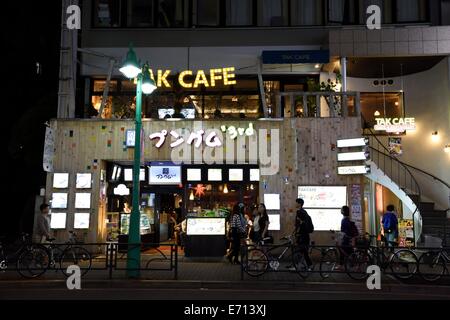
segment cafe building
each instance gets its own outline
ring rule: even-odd
[[[83,7],[83,32],[76,50],[77,62],[62,53],[62,65],[79,65],[76,76],[69,72],[61,83],[57,119],[52,120],[47,128],[44,152],[44,170],[48,172],[44,198],[51,203],[51,226],[59,240],[66,240],[68,230],[77,229],[87,242],[126,241],[132,200],[132,170],[134,150],[134,120],[136,105],[136,82],[123,77],[118,70],[131,43],[141,62],[148,61],[150,74],[158,87],[153,93],[142,97],[142,131],[140,185],[141,240],[156,243],[170,241],[173,218],[178,223],[187,218],[187,236],[226,236],[226,218],[234,204],[242,202],[250,215],[252,204],[265,203],[270,219],[269,229],[275,239],[293,232],[295,217],[295,198],[302,197],[315,226],[313,238],[318,244],[330,244],[329,230],[340,229],[340,206],[349,204],[352,218],[361,232],[379,233],[379,219],[387,204],[395,204],[400,218],[412,222],[414,229],[409,231],[407,241],[418,242],[427,224],[422,214],[439,211],[445,221],[449,194],[445,185],[449,180],[447,147],[449,136],[450,83],[449,50],[440,44],[434,52],[427,41],[446,42],[448,26],[420,26],[414,29],[423,36],[413,41],[414,32],[394,26],[395,21],[422,21],[422,4],[416,17],[411,11],[404,17],[393,11],[385,33],[374,36],[363,26],[342,27],[344,18],[339,26],[322,1],[272,1],[269,11],[257,1],[223,1],[227,5],[210,8],[212,1],[174,2],[167,16],[168,7],[156,6],[151,10],[141,1],[97,1]],[[400,42],[421,42],[422,51],[401,51]],[[202,14],[217,11],[217,21]],[[430,175],[424,175],[406,165],[422,168]],[[388,45],[392,50],[367,50]],[[438,185],[430,176],[438,177],[445,183]],[[433,132],[438,132],[439,141],[431,141]],[[353,18],[360,21],[363,16],[356,13]],[[312,14],[298,15],[306,10]],[[421,147],[428,151],[420,155]]]

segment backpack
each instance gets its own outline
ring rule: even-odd
[[[314,231],[314,225],[313,225],[311,217],[309,215],[305,216],[307,217],[306,222],[306,231],[309,233],[313,233]]]
[[[356,224],[352,221],[350,221],[350,236],[353,238],[358,236],[359,234],[358,228],[357,228]]]

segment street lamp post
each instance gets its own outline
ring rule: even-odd
[[[137,60],[136,54],[130,45],[125,62],[119,70],[129,79],[137,78],[136,100],[135,121],[135,138],[134,153],[133,176],[133,185],[132,208],[129,225],[128,250],[127,255],[127,272],[129,277],[139,278],[140,256],[140,211],[139,207],[140,203],[140,180],[141,148],[141,135],[142,121],[141,117],[142,103],[142,93],[149,94],[153,92],[156,88],[155,82],[150,77],[148,63],[141,68]]]

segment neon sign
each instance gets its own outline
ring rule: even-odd
[[[190,70],[185,70],[181,72],[178,76],[178,82],[182,87],[187,88],[197,88],[202,85],[205,87],[215,87],[218,81],[222,81],[224,86],[232,85],[236,85],[235,75],[234,70],[235,72],[235,67],[227,67],[225,68],[218,68],[209,70],[209,75],[208,77],[204,70],[198,70],[194,74],[194,71]],[[149,69],[150,75],[153,80],[155,80],[157,87],[162,87],[171,88],[171,86],[167,79],[171,75],[171,70],[156,70],[156,80],[152,69]],[[194,77],[194,81],[189,81],[186,77],[189,76]]]
[[[377,118],[375,119],[377,123],[374,127],[374,130],[379,131],[384,131],[388,132],[397,133],[414,130],[416,129],[415,122],[415,118]]]

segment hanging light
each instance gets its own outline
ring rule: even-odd
[[[189,200],[193,201],[194,199],[194,194],[192,188],[191,190],[191,194],[190,192]]]
[[[446,144],[448,145],[445,145],[444,150],[445,153],[450,153],[450,144]]]
[[[250,186],[251,191],[252,190],[254,190],[254,185],[252,183]]]
[[[433,133],[432,131],[432,141],[433,141],[435,142],[439,140],[438,131],[434,131]]]
[[[444,152],[446,153],[450,153],[450,144],[446,144],[444,148]]]
[[[227,186],[227,184],[225,184],[223,189],[223,193],[226,194],[229,192]]]

